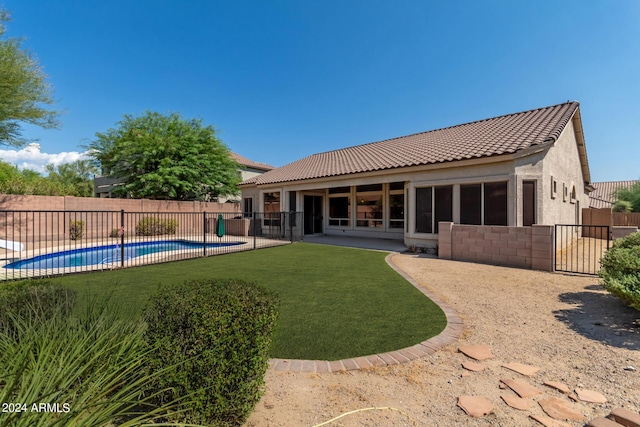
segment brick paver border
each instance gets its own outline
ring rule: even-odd
[[[405,279],[440,307],[446,315],[447,324],[444,330],[438,335],[409,347],[390,352],[334,361],[319,360],[269,359],[269,367],[277,371],[326,373],[331,372],[353,370],[399,364],[428,356],[448,345],[455,343],[462,334],[464,327],[462,319],[450,306],[417,283],[401,269],[392,262],[391,258],[398,253],[393,251],[385,259],[388,265],[401,275]]]

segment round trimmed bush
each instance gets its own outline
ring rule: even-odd
[[[601,260],[601,268],[599,272],[603,284],[607,290],[618,297],[626,304],[640,310],[640,232],[636,232],[624,238],[617,239]]]
[[[149,356],[150,375],[171,366],[178,366],[155,378],[155,383],[149,394],[157,393],[158,404],[186,397],[190,404],[173,413],[172,421],[221,426],[236,426],[242,424],[262,395],[265,374],[268,362],[268,352],[277,319],[277,297],[253,284],[238,280],[204,280],[200,281],[188,281],[181,285],[161,289],[152,299],[151,306],[143,315],[148,327],[144,337],[152,349]]]

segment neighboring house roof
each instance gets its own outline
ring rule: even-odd
[[[244,181],[241,185],[260,185],[352,174],[389,169],[457,161],[512,153],[532,147],[555,142],[567,124],[578,110],[576,115],[579,120],[579,102],[568,102],[562,104],[473,122],[357,146],[312,155],[261,175]],[[576,131],[579,137],[583,152],[581,156],[585,181],[589,182],[589,176],[581,125]]]
[[[618,200],[615,194],[619,189],[624,188],[628,189],[639,182],[639,180],[630,180],[628,181],[598,182],[591,183],[595,190],[589,194],[590,200],[590,208],[611,208],[613,204]]]
[[[230,152],[231,157],[235,161],[240,165],[248,168],[260,170],[265,171],[269,171],[274,169],[274,166],[269,165],[264,163],[255,162],[234,152]]]

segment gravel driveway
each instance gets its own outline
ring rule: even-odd
[[[314,426],[351,411],[358,411],[336,420],[330,426],[539,426],[529,415],[545,415],[536,401],[557,396],[588,419],[607,414],[619,406],[640,413],[640,313],[623,305],[599,286],[596,278],[572,276],[434,259],[417,255],[399,254],[391,260],[418,283],[438,295],[461,315],[465,323],[465,330],[458,344],[446,347],[433,355],[401,365],[327,374],[278,372],[269,369],[266,376],[266,392],[248,421],[247,426]],[[514,379],[526,382],[544,392],[530,399],[531,409],[523,411],[508,407],[499,396],[514,394],[499,387],[501,379]],[[458,345],[482,344],[489,345],[496,358],[484,361],[488,368],[480,372],[467,372],[460,365],[469,359],[458,351]],[[544,381],[562,381],[572,390],[578,387],[598,391],[608,398],[604,404],[573,402],[560,392],[543,385]],[[485,396],[494,406],[493,414],[472,419],[456,406],[458,396]],[[529,378],[503,368],[502,363],[517,362],[538,366],[541,371]],[[574,421],[566,424],[580,427],[585,423]]]

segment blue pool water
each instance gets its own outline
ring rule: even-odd
[[[121,250],[120,245],[107,245],[97,247],[85,248],[70,250],[48,254],[14,262],[3,266],[7,269],[44,269],[76,267],[116,263],[121,262]],[[183,240],[173,240],[169,241],[163,241],[128,243],[124,245],[124,261],[145,255],[162,252],[190,249],[202,249],[204,244]],[[206,243],[207,248],[216,248],[243,244],[243,242],[232,242],[228,243]]]

